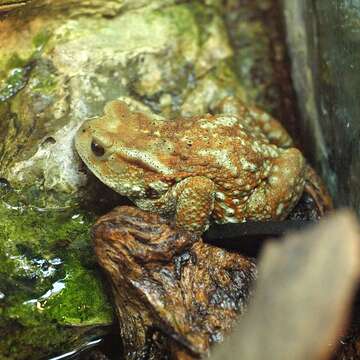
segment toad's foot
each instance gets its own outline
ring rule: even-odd
[[[304,190],[313,198],[317,206],[319,217],[321,217],[332,210],[333,210],[333,203],[331,198],[329,194],[323,181],[311,166],[307,164],[305,172],[305,186]]]
[[[254,190],[248,201],[244,210],[244,220],[249,220],[260,221],[272,219],[281,220],[285,219],[300,198],[304,188],[304,182],[305,160],[299,150],[293,148],[285,150],[281,156],[274,160],[274,164],[267,180],[262,183],[259,187]]]

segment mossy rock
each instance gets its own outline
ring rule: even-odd
[[[6,193],[2,192],[0,205],[0,359],[35,359],[69,351],[105,334],[113,319],[112,308],[106,296],[101,277],[98,271],[89,239],[89,231],[93,218],[76,209],[52,210],[41,210],[20,202],[18,194],[11,191]]]

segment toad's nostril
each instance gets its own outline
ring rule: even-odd
[[[94,155],[98,157],[100,157],[104,155],[105,154],[105,150],[104,147],[99,144],[95,141],[93,140],[91,143],[91,149]]]

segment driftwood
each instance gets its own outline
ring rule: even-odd
[[[235,321],[238,314],[243,312],[256,271],[254,263],[246,257],[205,244],[191,233],[175,231],[174,227],[158,215],[145,212],[133,207],[124,206],[115,209],[98,220],[93,229],[93,235],[96,254],[99,262],[109,277],[113,291],[116,310],[118,315],[125,359],[165,359],[169,356],[173,359],[190,359],[206,355],[212,343],[222,341],[225,333],[229,332]]]

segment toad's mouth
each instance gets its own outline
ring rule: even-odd
[[[109,166],[109,164],[105,162],[101,164],[95,164],[89,163],[88,157],[79,155],[86,167],[88,172],[90,172],[97,178],[105,185],[119,194],[126,197],[133,198],[140,198],[144,196],[145,192],[142,186],[140,186],[137,184],[133,184],[126,179],[126,174],[125,170],[122,174],[114,172]]]

